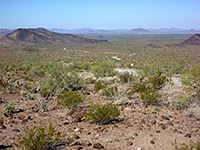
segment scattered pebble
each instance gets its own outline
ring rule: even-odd
[[[98,149],[103,149],[105,147],[99,143],[95,143],[93,146],[93,148]]]

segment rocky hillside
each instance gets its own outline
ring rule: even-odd
[[[79,43],[85,43],[89,44],[94,43],[98,43],[109,42],[106,40],[94,39],[71,34],[62,34],[46,30],[47,29],[40,28],[36,28],[38,29],[18,29],[11,33],[4,35],[1,37],[0,38],[0,44],[22,44],[37,44],[41,45],[52,44],[57,44],[74,43],[72,42]]]
[[[184,40],[186,41],[181,42],[182,45],[187,45],[185,44],[190,45],[200,45],[200,34],[196,34],[194,35],[188,39]]]

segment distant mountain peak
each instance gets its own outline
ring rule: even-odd
[[[196,34],[194,35],[188,39],[187,39],[179,44],[186,45],[200,45],[200,34]]]
[[[87,44],[95,43],[99,43],[108,42],[107,40],[101,39],[93,39],[76,35],[68,34],[62,34],[51,31],[49,31],[43,28],[39,28],[29,29],[19,28],[13,32],[2,36],[1,38],[0,36],[0,44],[46,44],[59,44],[72,43],[70,42],[77,43],[89,43]]]

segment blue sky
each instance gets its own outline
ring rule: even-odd
[[[82,28],[107,29],[124,29],[139,28],[139,27],[148,29],[151,28],[178,28],[189,29],[193,28],[196,29],[200,29],[200,0],[0,0],[0,28],[31,28],[35,27],[56,28],[63,28],[67,29]]]

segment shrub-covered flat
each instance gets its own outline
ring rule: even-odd
[[[197,45],[178,45],[183,41],[192,35],[105,35],[110,43],[92,44],[74,44],[43,46],[39,45],[25,46],[0,46],[0,140],[1,138],[0,149],[7,147],[14,149],[83,149],[87,150],[96,148],[137,150],[142,149],[146,150],[199,149],[200,127],[200,55],[200,47]]]

